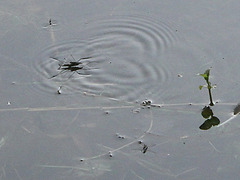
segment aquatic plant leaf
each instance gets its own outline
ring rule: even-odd
[[[210,69],[208,69],[203,73],[205,74],[200,74],[203,78],[204,76],[204,79],[208,82],[210,74]]]
[[[213,116],[210,120],[213,126],[215,126],[219,124],[220,122],[220,121],[217,117]]]
[[[200,91],[204,86],[202,85],[200,85],[199,87]]]
[[[211,128],[213,126],[215,126],[219,124],[220,122],[220,121],[217,117],[213,116],[211,118],[206,120],[199,128],[202,130],[207,130]]]
[[[238,104],[234,109],[233,113],[234,111],[234,115],[238,114],[240,111],[240,104]]]
[[[210,73],[210,69],[207,69],[204,74],[208,75],[206,76],[209,77]]]
[[[209,106],[205,106],[202,110],[202,111],[201,115],[206,119],[210,117],[211,116],[213,116],[213,112]]]
[[[209,77],[205,74],[199,74],[203,77],[206,78]]]
[[[199,128],[202,130],[207,130],[211,128],[212,126],[211,121],[209,119],[205,121]]]

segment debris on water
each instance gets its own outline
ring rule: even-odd
[[[49,19],[49,25],[52,25],[52,21],[53,20]]]
[[[116,133],[116,136],[120,139],[125,139],[125,136],[121,135],[118,133]]]
[[[80,162],[83,162],[84,160],[85,159],[80,159]]]
[[[17,83],[14,81],[10,84],[15,85]]]
[[[240,104],[238,104],[234,109],[233,113],[234,111],[234,115],[238,114],[240,111]]]
[[[58,90],[57,91],[58,94],[61,94],[62,93],[61,88],[62,90],[62,86],[59,86]]]
[[[110,111],[105,111],[104,113],[106,114],[110,114]]]
[[[147,99],[141,102],[141,109],[145,109],[146,108],[150,109],[152,107],[156,107],[160,108],[163,107],[163,104],[154,104],[153,105],[152,100]],[[134,113],[138,112],[140,109],[140,108],[136,110],[133,110]]]
[[[145,100],[141,103],[142,105],[143,106],[151,106],[152,102],[151,100]]]
[[[182,74],[178,74],[179,79],[180,78],[184,76]]]
[[[111,151],[110,150],[108,154],[110,158],[111,157],[112,159],[113,155]]]
[[[10,100],[9,102],[8,100],[7,105],[10,106],[11,104]]]

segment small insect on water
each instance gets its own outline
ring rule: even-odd
[[[148,147],[145,143],[143,146],[143,149],[141,151],[142,153],[146,153],[148,149]]]
[[[142,149],[141,147],[141,151],[144,155],[147,151],[148,149],[148,146],[144,143],[142,142],[144,141],[139,140],[138,143],[139,144],[143,145]]]
[[[68,61],[68,60],[64,58],[64,61],[62,61],[56,58],[52,57],[50,58],[59,62],[57,70],[60,70],[60,72],[54,75],[49,78],[50,79],[54,78],[60,75],[68,72],[72,73],[67,79],[67,80],[69,79],[76,73],[80,75],[90,75],[84,71],[89,70],[91,70],[90,69],[88,65],[89,64],[94,62],[87,62],[83,60],[87,60],[93,57],[87,57],[81,58],[77,60],[71,55],[73,61]],[[95,68],[90,68],[93,69],[97,69]]]
[[[143,146],[141,149],[141,151],[144,155],[148,150],[149,148],[150,147],[143,142],[144,141],[139,140],[138,143],[139,144]],[[155,146],[155,144],[150,146],[153,146],[151,147]]]

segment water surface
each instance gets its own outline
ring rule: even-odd
[[[3,26],[0,30],[0,84],[0,154],[0,179],[135,179],[237,179],[239,175],[239,135],[238,114],[232,114],[239,101],[239,65],[238,61],[239,27],[238,21],[239,11],[239,2],[234,0],[213,2],[202,0],[195,3],[162,1],[134,2],[125,1],[117,2],[109,0],[105,1],[77,2],[58,1],[44,2],[26,1],[0,2],[0,21]],[[210,81],[218,86],[212,90],[214,102],[218,102],[211,108],[215,116],[220,119],[220,124],[204,131],[198,128],[206,119],[201,116],[202,109],[209,104],[207,89],[198,90],[199,85],[205,84],[203,77],[196,75],[202,72],[211,67]]]

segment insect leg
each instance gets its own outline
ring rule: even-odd
[[[49,79],[55,78],[57,76],[67,71],[65,70],[63,70],[61,71],[55,75],[51,76]]]
[[[52,59],[57,61],[61,63],[65,63],[64,62],[54,57],[49,57]]]
[[[78,61],[86,59],[89,59],[93,57],[83,57],[85,58],[80,58]]]
[[[74,58],[72,54],[71,55],[71,56],[75,62],[79,62],[79,61],[92,58],[93,57],[85,57],[81,58],[76,61],[76,59]]]
[[[76,71],[75,71],[77,74],[82,75],[91,75],[87,73],[83,73]]]

